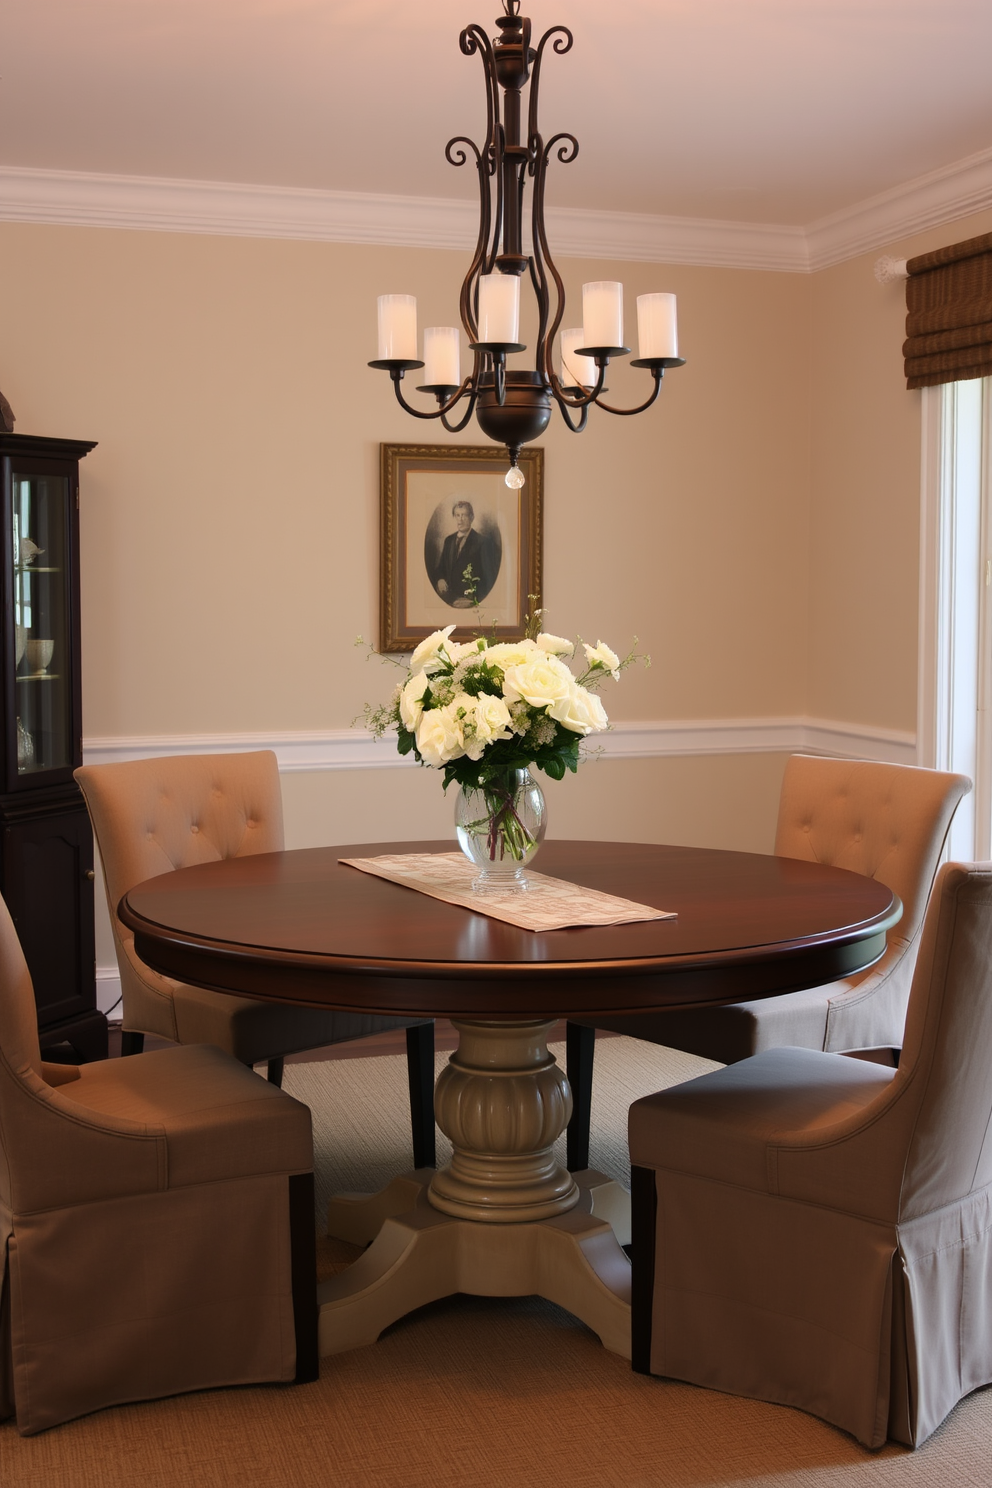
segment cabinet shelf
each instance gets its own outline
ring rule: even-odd
[[[57,566],[41,566],[33,564],[28,565],[16,565],[14,571],[19,574],[38,574],[42,573],[49,574],[63,572],[62,568]]]
[[[56,674],[45,672],[37,672],[17,676],[15,680],[19,683],[39,681],[57,681],[61,680],[61,674]]]

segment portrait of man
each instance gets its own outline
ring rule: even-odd
[[[444,603],[455,609],[467,609],[484,599],[493,587],[499,572],[502,554],[498,523],[482,519],[477,530],[473,504],[466,498],[458,497],[449,509],[455,528],[445,536],[439,548],[438,539],[447,515],[443,503],[436,511],[425,539],[425,561],[432,586]]]

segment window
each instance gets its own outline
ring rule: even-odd
[[[974,781],[975,791],[960,804],[950,833],[949,854],[955,860],[992,858],[992,477],[992,377],[928,387],[923,392],[923,489],[921,547],[920,665],[918,749],[920,763],[967,774]]]

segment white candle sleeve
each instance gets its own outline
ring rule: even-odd
[[[430,386],[459,386],[461,382],[459,329],[452,327],[431,327],[424,330],[424,359],[425,363],[424,382]]]
[[[594,387],[598,378],[598,371],[594,359],[575,355],[575,349],[584,345],[584,331],[582,327],[566,329],[561,332],[561,381],[565,387]]]
[[[639,359],[677,358],[678,354],[676,296],[672,293],[656,293],[637,297]]]
[[[418,360],[417,333],[417,304],[415,296],[394,294],[378,296],[378,360]]]
[[[597,281],[583,285],[583,320],[584,346],[591,347],[623,347],[623,287],[621,283],[612,281]]]
[[[519,315],[520,281],[518,276],[496,273],[482,276],[479,281],[479,293],[478,340],[483,343],[519,343]]]

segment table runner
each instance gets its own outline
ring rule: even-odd
[[[471,885],[479,870],[459,852],[439,854],[387,854],[370,858],[340,859],[341,863],[442,900],[532,931],[545,931],[570,927],[599,926],[677,918],[676,913],[663,911],[576,884],[528,871],[528,892],[510,889],[490,891],[483,895],[473,894]]]

